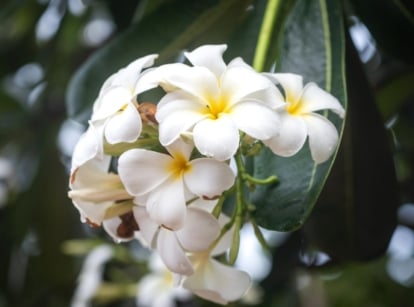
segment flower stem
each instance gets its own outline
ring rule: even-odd
[[[253,63],[253,67],[258,71],[263,71],[265,63],[266,55],[268,51],[273,28],[277,15],[280,10],[280,6],[282,1],[278,0],[268,0],[268,2],[260,31],[256,49],[254,58]]]

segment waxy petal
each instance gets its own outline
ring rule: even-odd
[[[142,128],[142,123],[141,118],[138,111],[132,103],[129,103],[126,108],[118,113],[108,120],[105,126],[105,138],[108,143],[113,144],[124,142],[133,142],[137,140],[140,135]]]
[[[184,280],[183,287],[190,290],[197,295],[208,300],[221,304],[225,304],[231,301],[237,300],[241,298],[251,285],[251,280],[249,276],[246,272],[238,270],[232,267],[222,264],[214,259],[208,259],[201,267],[197,267],[194,274]]]
[[[333,96],[327,92],[318,87],[315,83],[310,83],[305,86],[301,99],[302,105],[301,103],[301,108],[305,111],[310,112],[322,110],[329,109],[343,118],[345,114],[345,110],[337,99]]]
[[[338,142],[338,134],[335,126],[326,118],[317,114],[313,114],[306,117],[306,123],[308,131],[309,139],[309,145],[311,152],[312,158],[316,163],[320,163],[324,162],[329,159],[335,150]]]
[[[98,131],[93,126],[89,126],[87,130],[82,134],[75,147],[72,155],[71,168],[71,173],[80,166],[91,160],[95,158],[99,155],[100,150],[102,141],[100,140],[101,136],[100,136]]]
[[[268,79],[252,70],[243,67],[237,66],[233,66],[235,67],[228,68],[223,74],[221,78],[221,83],[222,97],[228,99],[228,104],[229,106],[233,105],[238,102],[243,98],[247,96],[265,89],[272,87],[273,85]]]
[[[125,107],[131,101],[132,97],[132,92],[124,87],[119,86],[117,87],[112,87],[100,98],[99,105],[96,110],[92,115],[91,121],[95,121],[105,119],[116,114],[119,111]]]
[[[172,179],[167,181],[151,192],[146,203],[147,210],[152,220],[159,224],[164,226],[169,229],[176,230],[182,227],[186,217],[186,204],[184,194],[184,187],[181,177],[176,179]]]
[[[274,82],[280,83],[285,93],[285,97],[287,102],[292,103],[296,103],[300,98],[302,93],[303,87],[303,80],[302,76],[294,74],[288,73],[265,73],[264,75]]]
[[[219,118],[214,120],[210,119],[204,119],[195,125],[193,131],[194,143],[198,150],[204,155],[222,161],[230,159],[236,152],[239,145],[239,132],[233,120],[229,116],[222,114]]]
[[[191,170],[184,174],[184,181],[189,190],[196,195],[201,197],[205,196],[211,198],[220,196],[222,192],[228,189],[234,184],[235,176],[232,170],[226,163],[217,161],[217,160],[206,158],[201,158],[191,161]]]
[[[156,245],[156,237],[158,233],[160,226],[151,219],[145,207],[139,206],[133,206],[133,212],[134,216],[140,229],[139,233],[144,242],[142,243],[152,249],[155,249]]]
[[[208,69],[218,78],[219,78],[221,74],[226,70],[226,65],[223,59],[223,54],[227,48],[227,45],[204,45],[197,48],[191,52],[185,52],[184,54],[187,59],[195,66],[199,66],[204,67]]]
[[[186,220],[184,226],[180,230],[176,231],[177,237],[182,246],[186,251],[193,252],[199,252],[204,251],[210,247],[210,246],[218,236],[220,232],[220,227],[217,219],[207,212],[201,209],[195,208],[188,208]]]
[[[245,101],[234,106],[231,112],[231,116],[238,128],[238,129],[259,140],[263,140],[268,139],[272,137],[278,133],[279,129],[279,116],[276,112],[265,105],[257,101]]]
[[[168,155],[143,149],[132,149],[123,153],[120,157],[118,163],[118,172],[128,192],[133,195],[141,195],[153,190],[165,181],[171,174],[167,171],[172,160]]]
[[[278,135],[268,140],[264,140],[263,143],[271,149],[273,153],[284,157],[288,157],[293,155],[297,153],[303,146],[306,140],[307,136],[307,128],[305,124],[303,119],[300,117],[291,116],[285,112],[281,112],[280,125]]]
[[[162,260],[169,270],[178,274],[187,275],[191,275],[194,271],[191,263],[180,245],[174,232],[162,227],[158,235],[157,244],[157,249]]]

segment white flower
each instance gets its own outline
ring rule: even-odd
[[[229,234],[224,235],[212,251],[207,251],[199,253],[195,253],[189,257],[194,267],[194,273],[190,276],[185,277],[182,284],[184,288],[189,290],[196,295],[208,300],[219,304],[223,304],[240,299],[244,295],[251,285],[251,277],[245,272],[219,262],[214,257],[223,253],[230,248],[231,238]]]
[[[166,266],[173,272],[184,275],[191,275],[193,272],[193,268],[187,256],[186,252],[199,252],[204,251],[210,247],[219,234],[220,228],[218,222],[212,215],[205,211],[197,208],[189,208],[184,221],[183,226],[179,229],[174,231],[154,222],[143,207],[137,206],[133,209],[136,220],[140,226],[140,236],[147,244],[151,248],[157,251]]]
[[[102,225],[106,232],[113,238],[115,242],[119,243],[129,241],[137,237],[136,236],[135,232],[139,231],[139,226],[136,221],[131,208],[131,211],[119,215],[108,219],[103,220]]]
[[[128,192],[137,197],[137,203],[145,205],[152,219],[159,224],[171,229],[180,229],[184,221],[186,212],[186,201],[195,196],[212,198],[218,196],[233,185],[235,177],[231,169],[226,163],[207,158],[189,159],[194,146],[186,144],[183,140],[179,140],[167,147],[169,155],[143,149],[133,149],[123,153],[120,157],[118,165],[118,172]]]
[[[108,78],[102,87],[99,95],[93,106],[93,113],[91,119],[91,123],[96,127],[104,126],[103,133],[106,141],[111,144],[123,142],[134,142],[140,135],[142,128],[142,124],[140,116],[134,101],[135,96],[139,93],[137,86],[140,76],[142,70],[152,65],[157,55],[148,55],[148,56],[140,58],[129,64],[127,67],[120,70],[115,74]]]
[[[279,133],[272,138],[263,142],[276,154],[287,157],[294,155],[303,147],[307,137],[309,137],[309,144],[312,157],[316,163],[321,163],[327,160],[335,150],[338,142],[338,133],[335,126],[325,117],[314,112],[329,109],[343,118],[345,114],[344,109],[336,98],[331,95],[320,88],[314,83],[308,83],[304,88],[302,77],[298,75],[285,73],[286,74],[279,73],[277,74],[265,74],[272,80],[281,84],[285,93],[285,104],[277,109],[280,116],[280,122]]]
[[[227,47],[226,45],[204,45],[189,53],[185,53],[186,58],[195,66],[190,66],[178,63],[161,66],[145,76],[148,78],[152,77],[157,80],[167,93],[159,103],[156,118],[159,123],[159,135],[161,144],[168,146],[185,133],[192,133],[195,145],[201,154],[223,161],[232,157],[238,149],[240,139],[239,134],[241,130],[252,137],[260,140],[269,139],[277,132],[278,116],[272,109],[277,105],[278,98],[282,99],[280,94],[267,78],[256,72],[238,57],[226,65],[221,56]]]
[[[183,300],[191,298],[191,293],[187,290],[180,287],[177,287],[174,278],[174,274],[170,272],[158,256],[154,252],[149,260],[149,267],[151,271],[149,274],[144,276],[139,282],[137,298],[137,305],[140,307],[176,307],[175,299],[177,298]]]
[[[119,215],[130,211],[131,204],[127,204],[123,203],[133,198],[123,187],[122,183],[118,175],[112,173],[108,173],[109,164],[110,160],[107,156],[104,160],[93,159],[85,163],[73,171],[70,180],[70,186],[71,190],[68,194],[76,208],[79,210],[82,220],[94,225],[100,225],[104,219]]]

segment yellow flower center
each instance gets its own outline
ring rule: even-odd
[[[209,118],[214,120],[219,118],[222,113],[224,113],[228,112],[228,101],[224,96],[223,98],[222,96],[217,99],[208,99],[208,103],[206,106],[205,113],[208,114]]]
[[[168,170],[170,174],[171,172],[174,179],[178,179],[181,178],[182,174],[191,170],[192,167],[190,162],[180,153],[174,154],[172,163],[170,163]]]

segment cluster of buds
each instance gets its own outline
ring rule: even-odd
[[[328,119],[316,112],[329,109],[343,118],[344,110],[338,100],[312,82],[304,86],[301,75],[273,73],[258,73],[239,57],[226,64],[222,58],[227,45],[205,45],[184,54],[190,64],[174,63],[153,67],[157,55],[150,55],[138,59],[108,78],[103,85],[95,102],[87,131],[82,135],[73,153],[69,196],[80,213],[82,221],[94,226],[101,226],[118,242],[137,240],[144,246],[156,252],[173,276],[174,284],[210,301],[222,304],[239,299],[250,286],[250,275],[231,266],[237,256],[238,233],[245,220],[246,203],[243,193],[245,180],[254,180],[244,169],[244,154],[257,144],[259,150],[266,145],[275,155],[287,157],[296,154],[308,140],[312,158],[317,164],[326,161],[336,149],[339,133]],[[222,211],[224,200],[230,193],[236,193],[237,204],[232,215],[226,216]],[[142,94],[157,88],[163,90],[163,96],[153,103],[139,101]],[[230,259],[222,258],[217,255],[229,255]],[[266,182],[275,182],[273,177]]]

